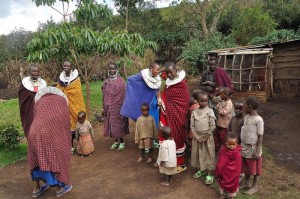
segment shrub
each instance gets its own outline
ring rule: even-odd
[[[14,125],[2,125],[4,126],[0,126],[0,148],[11,150],[13,150],[17,147],[20,142],[21,136],[20,137],[20,132],[16,129]]]
[[[211,34],[206,41],[204,39],[198,38],[193,38],[184,45],[183,51],[180,57],[181,58],[187,61],[188,61],[190,67],[191,73],[191,75],[195,75],[201,71],[204,70],[207,65],[207,59],[206,55],[208,51],[216,49],[227,48],[236,46],[235,42],[234,41],[231,37],[222,35],[222,33],[218,32],[214,32],[216,33]]]
[[[280,30],[276,30],[264,36],[258,37],[253,38],[249,43],[250,45],[254,44],[258,44],[274,42],[282,42],[290,40],[299,39],[300,39],[300,32],[296,32],[292,30],[289,30],[284,29]]]

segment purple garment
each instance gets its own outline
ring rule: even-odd
[[[104,118],[104,136],[109,136],[113,138],[122,138],[127,134],[129,134],[129,130],[128,127],[129,123],[128,118],[121,115],[120,116],[120,112],[126,93],[126,86],[125,82],[122,77],[118,76],[116,80],[109,79],[105,80],[102,88],[103,98],[103,108],[106,114]]]

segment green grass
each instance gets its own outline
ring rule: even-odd
[[[27,144],[26,144],[22,143],[24,144],[19,144],[14,151],[10,151],[2,149],[0,151],[0,169],[1,169],[5,166],[12,163],[17,162],[17,161],[26,159],[27,155]]]
[[[0,104],[0,108],[1,112],[0,117],[0,125],[4,125],[13,124],[20,132],[23,137],[24,135],[21,123],[19,111],[19,106],[18,99],[12,99],[10,100],[4,101],[4,102]],[[16,161],[26,159],[27,153],[27,144],[19,144],[17,148],[13,151],[9,151],[2,149],[0,149],[0,169],[9,164],[16,162]],[[102,85],[102,82],[92,82],[90,83],[91,89],[91,110],[92,114],[97,112],[99,114],[102,108],[102,93],[101,89]],[[82,86],[82,90],[84,97],[85,100],[86,98],[86,94],[85,85]],[[93,119],[93,115],[91,118]]]
[[[19,131],[23,133],[21,122],[20,118],[19,107],[18,99],[13,99],[5,101],[2,103],[0,103],[0,108],[1,112],[0,117],[0,125],[7,124],[13,124]]]
[[[91,112],[94,113],[100,113],[102,109],[102,93],[101,89],[102,85],[102,82],[90,82],[91,92]],[[82,87],[83,97],[84,95],[84,99],[86,102],[86,88],[84,84]]]

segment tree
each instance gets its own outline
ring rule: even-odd
[[[217,25],[220,18],[220,16],[224,8],[231,0],[196,0],[198,7],[198,11],[200,15],[201,23],[203,34],[205,40],[208,38],[209,34],[213,33],[217,28]],[[213,14],[212,18],[211,16],[210,25],[208,19],[209,18],[209,14]]]
[[[246,8],[234,19],[233,23],[232,36],[235,38],[237,43],[241,45],[245,45],[253,38],[258,36],[262,36],[274,31],[277,24],[269,15],[269,14],[262,11],[260,7],[255,7],[251,8]]]
[[[75,14],[77,21],[82,20],[86,27],[79,26],[72,23],[64,23],[58,26],[48,28],[48,29],[43,32],[36,34],[35,38],[29,42],[28,47],[30,53],[28,57],[29,61],[47,62],[54,60],[59,60],[62,58],[69,58],[73,60],[77,69],[84,80],[86,85],[86,107],[88,116],[90,116],[90,87],[89,82],[93,73],[99,64],[112,55],[125,57],[131,54],[142,56],[147,48],[156,48],[156,43],[146,41],[138,34],[128,34],[125,32],[114,32],[108,29],[101,32],[92,30],[88,26],[89,20],[93,19],[96,20],[100,16],[94,18],[90,16],[93,16],[92,9],[85,9],[89,6],[83,4],[94,4],[90,1],[83,1],[82,3],[84,11],[80,11],[81,7],[79,7]],[[84,20],[88,20],[85,23]],[[95,10],[94,14],[97,13]]]

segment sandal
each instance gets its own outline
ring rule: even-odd
[[[154,140],[153,147],[159,149],[160,148],[160,144],[155,141]]]
[[[206,177],[205,184],[207,185],[211,185],[213,183],[214,177],[212,176],[207,175]]]
[[[139,157],[139,160],[138,158],[137,163],[141,163],[144,159],[143,157]]]
[[[147,154],[151,151],[149,149],[145,149],[145,154]]]
[[[186,170],[188,168],[185,166],[177,166],[177,173],[180,173]]]
[[[36,192],[34,192],[32,193],[32,197],[35,197],[33,198],[37,197],[46,190],[48,189],[49,185],[50,184],[45,183],[44,185],[40,186],[40,190]]]
[[[56,192],[56,197],[60,197],[66,193],[70,191],[71,191],[72,187],[72,185],[64,185],[66,186],[62,187],[62,191]]]
[[[171,184],[168,182],[161,182],[160,184],[163,186],[169,186]]]
[[[123,151],[125,148],[125,143],[120,143],[118,149],[116,150],[120,151]]]
[[[204,175],[206,175],[206,173],[207,172],[203,171],[198,170],[193,176],[193,178],[197,179]]]
[[[114,142],[110,148],[108,149],[113,150],[114,150],[118,148],[120,143],[118,142]]]
[[[153,166],[157,168],[159,167],[158,163],[156,162]]]
[[[152,158],[149,157],[146,162],[147,164],[151,164],[152,162]]]

